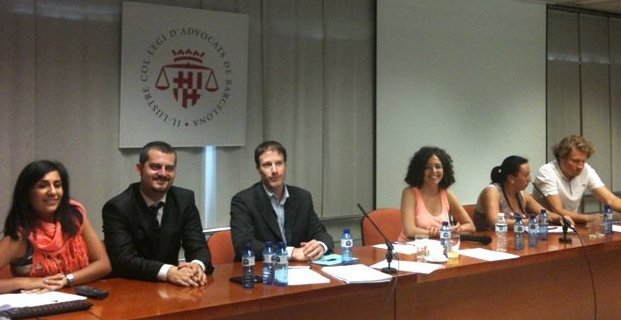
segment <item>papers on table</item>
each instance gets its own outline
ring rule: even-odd
[[[362,264],[353,264],[355,265],[335,266],[329,266],[321,268],[322,272],[347,283],[367,283],[386,282],[391,280],[392,276],[384,273]]]
[[[394,252],[408,255],[415,254],[417,250],[415,245],[408,243],[396,243],[392,245],[394,246]],[[386,244],[378,244],[373,246],[373,247],[381,249],[387,250],[387,248]]]
[[[86,299],[87,297],[55,291],[40,293],[29,293],[7,294],[0,294],[0,311],[3,310],[18,307],[35,306],[54,303]]]
[[[548,229],[548,233],[553,234],[561,234],[563,233],[562,226],[549,226]],[[566,231],[569,233],[575,233],[573,230],[569,229]]]
[[[614,232],[621,232],[621,225],[617,225],[613,224],[612,228]]]
[[[428,274],[439,269],[443,268],[443,265],[439,264],[428,263],[411,261],[403,261],[393,260],[391,263],[391,267],[395,268],[399,271],[404,271],[411,272],[415,273]],[[388,266],[387,259],[370,266],[376,269],[381,269]]]
[[[441,244],[439,240],[429,239],[425,239],[423,240],[419,240],[402,243],[393,243],[394,252],[409,255],[415,255],[417,251],[416,247],[417,243],[421,243],[425,245],[429,248],[430,247],[441,247]],[[381,249],[387,250],[386,244],[378,244],[373,246],[373,247]]]
[[[475,248],[473,249],[469,249],[459,250],[460,255],[468,256],[474,258],[489,261],[495,261],[509,259],[517,258],[520,256],[508,253],[495,251],[481,248]]]
[[[329,283],[330,281],[329,279],[312,270],[307,266],[302,266],[298,267],[296,266],[292,266],[288,268],[288,285],[299,285],[314,284]]]

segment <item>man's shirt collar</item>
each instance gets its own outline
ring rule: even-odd
[[[262,184],[264,189],[267,194],[269,198],[274,199],[281,205],[285,205],[284,204],[289,196],[288,190],[286,185],[284,185],[284,193],[283,197],[279,202],[278,200],[278,196],[273,192],[264,185],[266,184]]]

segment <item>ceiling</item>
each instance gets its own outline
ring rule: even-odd
[[[609,12],[619,14],[621,14],[621,0],[526,0],[524,1],[533,2],[544,3],[548,4],[557,5],[567,6],[590,10]]]

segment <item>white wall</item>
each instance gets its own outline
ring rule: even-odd
[[[415,151],[426,144],[444,148],[452,157],[457,181],[451,188],[464,204],[475,203],[479,192],[490,180],[490,168],[501,163],[506,156],[516,154],[529,158],[533,174],[545,161],[545,125],[546,9],[544,5],[506,0],[396,0],[377,2],[377,184],[376,207],[398,207],[408,163]]]

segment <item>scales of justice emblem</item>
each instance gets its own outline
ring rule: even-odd
[[[176,101],[181,103],[182,107],[187,109],[189,104],[194,107],[201,97],[201,92],[203,89],[209,92],[216,92],[219,88],[218,83],[213,69],[204,65],[203,60],[205,53],[194,50],[187,49],[185,50],[172,50],[173,57],[173,63],[162,66],[156,81],[156,88],[163,91],[168,90],[171,86],[169,75],[172,77],[173,94]]]

